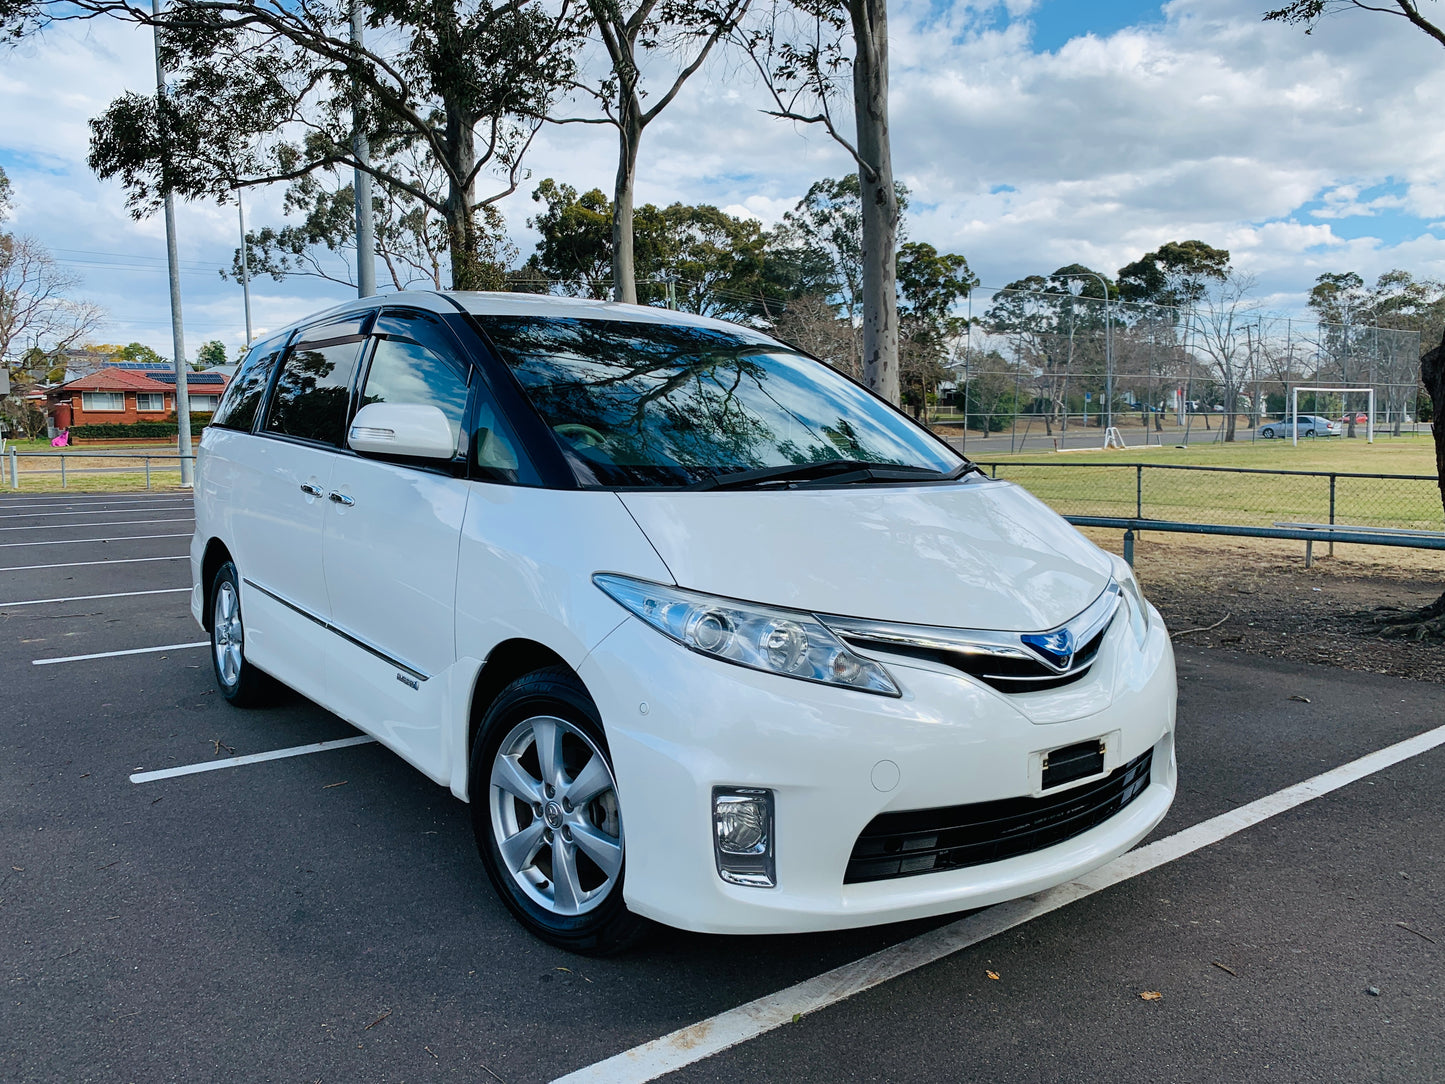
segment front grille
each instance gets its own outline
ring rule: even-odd
[[[1088,673],[1101,647],[1109,626],[1105,626],[1074,654],[1068,671],[1061,674],[1037,658],[1016,658],[930,646],[920,646],[872,640],[863,635],[845,633],[844,638],[851,645],[866,650],[871,649],[941,663],[967,674],[1004,693],[1038,692],[1065,686],[1081,679]]]
[[[845,875],[845,883],[860,883],[970,867],[1031,853],[1063,842],[1103,823],[1134,801],[1149,786],[1152,748],[1094,783],[1040,798],[1014,798],[933,809],[879,814],[865,828],[854,846]]]

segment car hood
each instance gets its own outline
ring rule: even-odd
[[[917,624],[1016,631],[1051,629],[1079,613],[1101,593],[1112,575],[1108,558],[1057,515],[1019,487],[974,476],[954,484],[744,491],[623,492],[620,497],[680,586],[723,596],[820,613]]]

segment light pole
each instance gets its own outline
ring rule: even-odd
[[[1101,275],[1095,272],[1077,272],[1052,276],[1061,279],[1073,279],[1090,277],[1100,282],[1103,293],[1105,328],[1105,361],[1106,365],[1105,384],[1105,424],[1106,430],[1112,427],[1112,382],[1113,370],[1112,347],[1112,330],[1109,303],[1109,286],[1107,280]]]
[[[176,412],[178,424],[178,450],[180,461],[180,485],[186,488],[193,487],[192,446],[179,274],[174,201],[167,176],[170,152],[168,127],[166,123],[166,81],[158,39],[159,28],[153,25],[153,39],[155,54],[158,117],[161,128],[162,177],[165,182],[164,203],[176,390]],[[160,0],[152,0],[153,19],[160,14]]]
[[[242,192],[238,188],[236,192],[238,204],[238,214],[240,231],[241,279],[243,294],[245,322],[245,345],[248,349],[253,338],[251,305],[249,289],[249,267]]]

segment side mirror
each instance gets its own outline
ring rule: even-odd
[[[378,402],[364,406],[357,412],[348,433],[348,444],[355,452],[449,460],[456,454],[456,440],[450,423],[441,409],[432,405]]]

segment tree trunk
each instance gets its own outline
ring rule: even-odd
[[[854,104],[860,165],[859,173],[863,235],[863,370],[865,386],[896,406],[900,401],[896,275],[896,255],[899,214],[893,176],[888,119],[888,48],[886,0],[848,0],[855,47],[853,74]]]
[[[474,135],[471,125],[462,121],[457,108],[449,107],[443,144],[450,158],[451,176],[444,209],[451,263],[451,287],[456,290],[478,290],[492,286],[479,252],[479,239],[472,207],[472,185],[463,181],[475,166],[475,150]]]
[[[1225,397],[1226,421],[1225,427],[1226,431],[1224,439],[1227,443],[1235,441],[1236,419],[1235,411],[1237,406],[1238,392],[1233,388],[1227,388]]]
[[[619,118],[619,158],[614,190],[612,230],[612,272],[614,301],[632,304],[637,304],[634,249],[634,190],[638,150],[642,129],[640,121],[640,104],[634,95],[624,95]]]
[[[1437,478],[1442,500],[1442,508],[1445,508],[1445,338],[1442,343],[1423,355],[1421,359],[1421,380],[1432,404],[1432,431],[1436,457]]]

